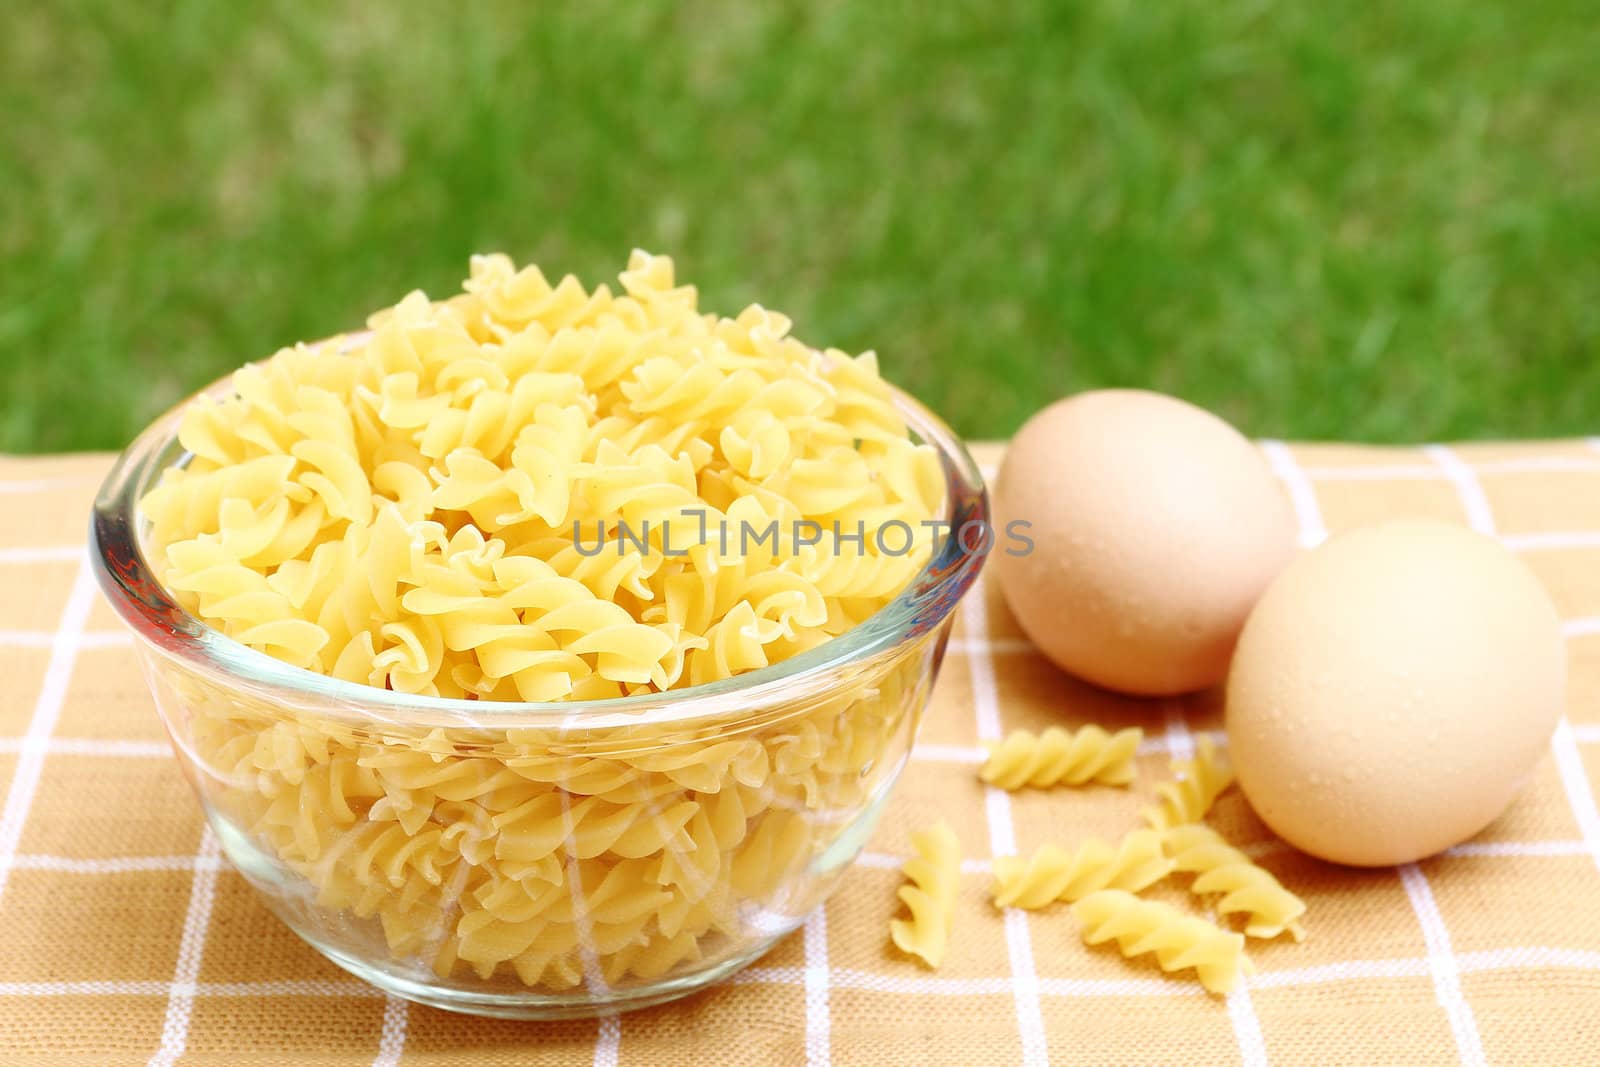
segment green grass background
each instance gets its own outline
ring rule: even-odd
[[[537,3],[64,2],[8,7],[0,59],[0,452],[119,447],[155,413],[240,362],[352,325],[413,287],[454,292],[472,250],[500,249],[594,282],[613,276],[633,245],[672,253],[709,308],[731,313],[752,300],[790,312],[808,342],[879,351],[887,371],[971,436],[1004,436],[1047,400],[1085,387],[1136,385],[1171,391],[1213,408],[1254,434],[1380,440],[1594,433],[1600,421],[1600,19],[1589,1],[1434,0],[1373,4],[1089,0],[1085,2]]]

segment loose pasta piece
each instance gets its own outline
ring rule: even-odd
[[[1011,791],[1026,786],[1041,788],[1060,784],[1081,785],[1091,782],[1108,785],[1126,785],[1134,779],[1133,759],[1142,736],[1140,728],[1127,728],[1112,734],[1091,723],[1075,731],[1053,726],[1036,735],[1026,730],[1017,730],[993,746],[978,774],[983,781]]]
[[[1244,936],[1221,928],[1198,916],[1188,915],[1163,902],[1143,900],[1124,890],[1108,889],[1088,895],[1071,907],[1086,945],[1096,945],[1115,940],[1125,958],[1152,952],[1163,970],[1169,972],[1194,968],[1203,987],[1214,993],[1232,992],[1242,974],[1253,973],[1253,968],[1244,952]]]
[[[1223,894],[1214,907],[1221,917],[1240,913],[1246,917],[1245,934],[1257,938],[1274,938],[1287,930],[1296,941],[1304,940],[1305,932],[1298,920],[1307,911],[1304,901],[1281,885],[1276,878],[1222,838],[1215,830],[1200,824],[1172,827],[1162,835],[1163,848],[1178,871],[1199,873],[1190,890],[1196,895]]]
[[[940,823],[913,835],[912,842],[916,855],[904,864],[903,871],[909,883],[899,888],[898,895],[910,911],[910,919],[895,919],[889,924],[892,941],[901,950],[924,960],[930,967],[937,968],[943,960],[953,923],[959,876],[960,850],[954,831],[945,823]]]
[[[1156,786],[1158,804],[1144,808],[1140,815],[1151,828],[1163,831],[1175,826],[1196,823],[1202,820],[1219,796],[1234,783],[1233,769],[1217,752],[1214,742],[1208,737],[1200,737],[1195,757],[1188,760],[1174,760],[1171,766],[1177,780],[1160,783]]]
[[[1090,893],[1111,887],[1136,892],[1164,878],[1173,868],[1173,862],[1163,853],[1161,834],[1146,828],[1129,833],[1116,845],[1094,837],[1086,840],[1072,853],[1054,844],[1045,844],[1026,859],[1014,856],[998,857],[994,862],[996,906],[1040,909],[1055,901],[1075,902]]]

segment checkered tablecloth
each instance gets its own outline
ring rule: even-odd
[[[1397,449],[1263,445],[1290,494],[1306,541],[1377,516],[1424,515],[1457,520],[1499,537],[1542,577],[1566,621],[1572,672],[1568,712],[1525,794],[1477,840],[1400,870],[1345,871],[1276,844],[1235,791],[1221,801],[1213,822],[1309,901],[1307,943],[1251,945],[1259,973],[1225,1000],[1108,949],[1085,950],[1066,911],[998,913],[988,902],[990,857],[1127,829],[1170,757],[1220,725],[1217,695],[1154,703],[1119,698],[1071,681],[1033,653],[992,588],[967,598],[913,759],[871,846],[823,912],[730,983],[678,1003],[603,1021],[522,1024],[457,1016],[388,999],[327,963],[270,916],[222,861],[164,739],[125,632],[97,593],[84,560],[85,516],[108,457],[0,459],[0,1054],[0,1064],[491,1064],[1226,1063],[1600,1063],[1600,441]],[[1137,787],[1003,794],[974,779],[982,742],[1015,727],[1088,722],[1146,727]],[[943,817],[957,829],[966,855],[958,919],[945,967],[933,973],[889,949],[886,929],[910,832]]]

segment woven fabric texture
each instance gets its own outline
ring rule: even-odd
[[[1219,695],[1153,702],[1119,698],[1072,681],[1033,652],[993,588],[980,587],[964,603],[920,741],[873,841],[824,911],[731,982],[678,1003],[606,1020],[535,1024],[466,1018],[384,997],[325,961],[272,918],[224,862],[174,761],[135,660],[130,638],[94,587],[83,549],[89,505],[108,456],[0,460],[0,1065],[83,1064],[684,1064],[1153,1064],[1600,1063],[1600,440],[1402,449],[1263,443],[1294,504],[1305,544],[1378,516],[1448,518],[1496,535],[1536,570],[1564,617],[1572,672],[1568,711],[1526,790],[1503,817],[1472,842],[1407,868],[1357,871],[1321,864],[1276,843],[1235,790],[1223,797],[1210,821],[1308,901],[1308,941],[1251,945],[1258,973],[1226,999],[1107,948],[1085,949],[1066,908],[1000,913],[988,901],[992,857],[1131,829],[1172,756],[1187,754],[1202,731],[1221,737]],[[1000,793],[976,780],[983,744],[1014,728],[1088,723],[1146,728],[1135,787]],[[935,973],[890,948],[887,930],[911,833],[942,818],[958,831],[965,855],[958,915],[945,965]],[[980,459],[996,463],[1000,446],[982,446]]]

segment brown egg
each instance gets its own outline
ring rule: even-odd
[[[1081,394],[1042,410],[1021,429],[1005,456],[993,495],[1002,537],[990,562],[1014,614],[1034,642],[1063,669],[1101,686],[1139,695],[1170,695],[1207,687],[1223,680],[1240,629],[1257,597],[1295,552],[1296,525],[1286,497],[1255,446],[1221,419],[1183,401],[1147,391],[1110,390]],[[1016,534],[1032,539],[1032,550],[1024,551]]]
[[[1526,565],[1494,540],[1440,521],[1395,520],[1368,525],[1338,536],[1288,567],[1261,598],[1240,639],[1227,689],[1227,731],[1239,782],[1251,805],[1277,834],[1304,851],[1330,861],[1365,866],[1406,863],[1445,849],[1477,833],[1504,810],[1546,747],[1565,704],[1565,652],[1558,616],[1544,589]]]

